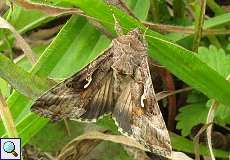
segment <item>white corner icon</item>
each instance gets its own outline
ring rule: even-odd
[[[1,149],[0,160],[21,160],[21,139],[19,138],[1,138],[0,141],[1,145]]]

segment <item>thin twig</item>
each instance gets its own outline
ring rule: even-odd
[[[118,0],[121,5],[126,12],[127,13],[131,16],[138,20],[139,20],[132,11],[133,10],[129,10],[131,9],[126,5],[127,4],[122,1],[122,0]]]
[[[212,139],[211,135],[212,129],[212,125],[211,125],[209,127],[208,126],[206,131],[207,137],[207,141],[209,150],[211,157],[212,160],[215,160],[215,158],[212,147]],[[214,115],[215,111],[219,104],[216,100],[213,100],[212,104],[209,110],[206,122],[206,124],[213,122],[214,118]]]
[[[69,137],[71,136],[71,132],[69,127],[68,122],[66,118],[64,118],[64,123],[67,133]]]
[[[159,4],[158,0],[150,0],[150,9],[154,22],[159,22],[159,17],[160,19],[159,14]]]
[[[17,41],[17,42],[22,50],[23,50],[24,53],[27,57],[31,64],[35,64],[36,62],[37,57],[36,56],[33,52],[29,45],[27,43],[23,38],[16,30],[15,28],[4,19],[1,16],[0,18],[0,28],[2,28],[9,29],[14,35]]]
[[[5,128],[8,135],[8,137],[13,138],[17,138],[18,136],[16,129],[16,127],[13,120],[11,113],[3,96],[0,90],[0,115]]]
[[[177,94],[182,92],[186,92],[192,90],[192,88],[191,87],[187,87],[185,88],[179,89],[175,91],[172,92],[168,91],[163,91],[156,94],[157,100],[158,101],[159,101],[169,96]]]
[[[195,160],[200,160],[199,149],[199,139],[201,134],[211,125],[212,125],[212,123],[208,123],[204,125],[198,132],[194,138],[193,143],[194,141],[194,146]]]
[[[78,13],[79,14],[83,13],[82,11],[76,8],[67,8],[52,6],[45,4],[36,3],[30,2],[26,0],[9,0],[12,2],[27,9],[35,9],[47,14],[54,16],[57,16],[61,14],[74,14]]]
[[[192,28],[179,26],[169,25],[153,23],[144,21],[142,21],[142,24],[146,25],[144,26],[151,28],[149,29],[157,30],[161,32],[174,32],[178,33],[193,34],[195,33],[195,30]],[[230,30],[222,29],[204,29],[202,32],[202,36],[211,35],[223,35],[230,34]]]
[[[195,33],[193,43],[193,48],[192,50],[196,52],[197,52],[199,45],[202,35],[203,26],[204,22],[204,19],[206,7],[206,0],[200,0],[201,2],[201,6],[199,14],[199,18],[196,20]]]

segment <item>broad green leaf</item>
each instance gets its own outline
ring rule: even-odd
[[[179,151],[181,151],[189,153],[194,153],[194,146],[193,142],[181,136],[179,136],[174,133],[170,133],[170,137],[172,141],[172,144],[173,148]],[[215,157],[222,158],[226,158],[226,160],[229,156],[229,152],[228,151],[224,151],[219,149],[213,149]],[[204,145],[200,145],[199,150],[201,155],[204,155],[209,156],[209,152],[208,148]]]
[[[220,124],[224,125],[228,124],[229,126],[230,122],[230,107],[228,106],[224,106],[226,105],[219,104],[216,110],[215,111],[215,121],[216,121]]]
[[[22,58],[16,59],[14,60],[17,65],[21,67],[25,70],[29,72],[31,70],[32,66],[31,64],[25,56]],[[43,44],[32,48],[33,52],[36,53],[37,57],[39,57],[43,52],[48,45],[49,44]]]
[[[4,97],[8,97],[10,93],[10,88],[8,84],[4,79],[0,78],[0,90]]]
[[[99,154],[99,156],[98,154],[99,159],[104,160],[133,160],[133,158],[131,158],[123,148],[124,147],[120,144],[115,143],[107,141],[104,141],[96,147],[96,153]]]
[[[206,107],[205,103],[195,103],[193,104],[187,105],[180,108],[179,113],[176,118],[177,122],[178,120],[176,128],[180,130],[181,130],[182,136],[186,136],[190,134],[192,128],[197,125],[201,123],[205,123],[206,118],[208,113],[208,107]]]
[[[222,14],[209,19],[205,21],[204,22],[204,29],[211,28],[219,26],[225,26],[223,25],[229,26],[230,24],[230,13],[228,12],[229,13]]]
[[[206,103],[208,99],[205,95],[200,92],[196,90],[192,90],[192,92],[188,93],[186,101],[186,103],[190,104],[193,103]]]
[[[135,4],[134,8],[132,8],[133,11],[137,17],[141,20],[145,20],[147,18],[149,9],[150,7],[150,0],[136,0],[136,4]]]
[[[10,17],[9,22],[21,33],[23,33],[47,22],[55,18],[53,17],[51,17],[45,14],[40,12],[41,11],[31,10],[27,10],[16,5],[15,5],[13,10],[11,14],[11,19]]]
[[[84,124],[73,121],[66,121],[68,122],[69,130],[71,134],[72,135],[68,135],[68,134],[64,121],[62,121],[58,123],[48,123],[45,127],[41,129],[37,135],[33,137],[33,138],[30,142],[30,144],[32,144],[36,146],[42,150],[42,151],[54,153],[55,154],[56,152],[61,150],[68,142],[74,138],[75,138],[80,135],[84,132]]]

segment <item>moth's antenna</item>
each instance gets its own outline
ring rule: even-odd
[[[147,46],[147,44],[148,44],[145,37],[146,37],[146,33],[149,28],[150,27],[146,27],[146,28],[143,34],[143,38],[142,36],[144,46],[148,47]]]
[[[146,35],[146,33],[149,28],[149,26],[147,27],[146,28],[144,32],[143,37],[147,36]]]
[[[113,12],[112,8],[110,8],[112,12],[112,14],[114,21],[114,29],[116,32],[118,36],[119,36],[123,35],[123,31],[122,28],[119,23],[114,13]]]

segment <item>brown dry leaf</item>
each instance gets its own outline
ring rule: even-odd
[[[124,147],[124,148],[129,155],[130,156],[135,160],[151,160],[151,158],[147,156],[146,152],[133,147],[125,146]]]
[[[74,144],[69,145],[68,143],[66,147],[65,147],[59,155],[57,159],[60,160],[71,160],[75,159],[80,160],[85,160],[89,159],[87,157],[89,154],[102,140],[95,139],[87,140],[89,139],[84,139],[82,140],[75,140]]]
[[[186,88],[175,90],[177,91],[171,91],[173,92],[167,91],[163,91],[156,94],[156,98],[158,102],[159,101],[169,96],[177,94],[182,92],[186,92],[192,90],[192,88],[190,87],[186,87]]]
[[[30,47],[20,34],[17,32],[15,28],[4,19],[1,16],[0,19],[0,28],[9,29],[13,34],[15,36],[17,45],[21,48],[26,56],[30,62],[32,64],[36,63],[36,55],[35,55]]]
[[[119,135],[112,135],[96,131],[93,131],[86,133],[74,139],[65,146],[62,150],[58,157],[58,160],[65,160],[69,158],[72,159],[77,159],[81,160],[85,159],[90,152],[103,140],[110,141],[121,144],[147,151],[144,147],[132,139],[128,137]]]
[[[74,139],[65,146],[62,150],[57,159],[60,160],[72,160],[70,159],[87,160],[87,156],[96,146],[98,144],[103,140],[110,141],[117,143],[119,143],[125,145],[125,148],[131,148],[133,153],[137,153],[135,158],[139,158],[136,156],[142,156],[143,160],[148,160],[147,154],[143,154],[146,152],[144,151],[148,151],[145,147],[138,143],[134,140],[133,139],[126,136],[120,135],[113,135],[96,131],[90,131]],[[173,152],[171,157],[167,157],[170,159],[175,160],[191,160],[191,158],[184,154],[180,152]]]
[[[65,14],[82,14],[84,13],[80,10],[76,8],[66,8],[53,6],[45,4],[42,4],[30,2],[26,0],[9,0],[12,2],[22,7],[27,9],[31,9],[38,10],[44,13],[48,14],[52,16],[57,16]]]
[[[193,159],[189,157],[185,154],[181,152],[174,152],[173,150],[171,159],[174,160],[193,160]]]

